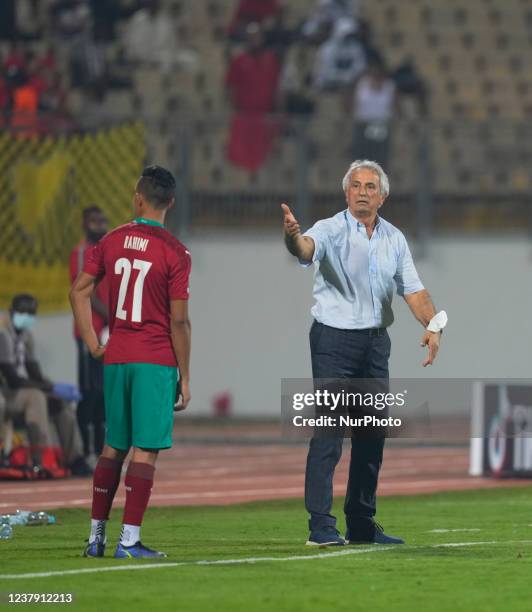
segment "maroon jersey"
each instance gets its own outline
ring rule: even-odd
[[[109,290],[109,326],[111,335],[103,359],[106,364],[126,363],[148,363],[173,366],[177,365],[170,334],[170,300],[178,299],[185,300],[189,297],[189,277],[191,266],[190,252],[159,223],[139,219],[115,229],[102,238],[92,250],[84,266],[84,272],[98,278],[106,277]]]
[[[69,265],[70,271],[71,284],[74,283],[79,272],[83,270],[84,262],[94,245],[83,239],[71,252]],[[107,279],[103,278],[99,283],[96,289],[95,293],[102,303],[108,303],[108,298]],[[99,338],[102,331],[106,326],[104,318],[96,311],[92,309],[92,316],[93,326]],[[81,337],[76,325],[74,323],[74,336],[79,339]]]

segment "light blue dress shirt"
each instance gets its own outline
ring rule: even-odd
[[[396,288],[400,296],[419,291],[424,288],[416,271],[409,248],[403,233],[390,223],[378,216],[372,238],[368,238],[365,226],[354,218],[346,208],[330,218],[319,221],[303,235],[314,239],[315,247],[313,262],[315,267],[314,280],[314,292],[315,303],[311,311],[314,318],[320,323],[340,329],[359,329],[387,327],[393,323],[392,300]],[[300,262],[306,267],[311,263]]]

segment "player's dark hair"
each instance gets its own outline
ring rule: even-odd
[[[84,223],[86,223],[91,214],[96,213],[101,213],[103,214],[104,212],[100,207],[94,204],[83,209],[82,214],[82,218]]]
[[[149,203],[156,208],[160,209],[164,209],[168,207],[172,199],[175,198],[176,182],[172,173],[161,166],[153,165],[147,167],[143,170],[137,186],[137,191],[142,194]]]
[[[29,306],[30,309],[36,312],[38,303],[35,297],[30,294],[22,293],[14,296],[12,300],[11,307],[11,311],[17,311],[20,307],[25,306]]]

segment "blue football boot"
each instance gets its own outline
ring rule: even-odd
[[[167,557],[167,553],[156,551],[145,546],[139,541],[137,543],[131,546],[125,546],[120,543],[118,543],[114,556],[114,558],[163,558]]]
[[[84,551],[83,556],[86,557],[103,557],[105,552],[106,542],[104,541],[95,541],[91,543],[88,543]]]

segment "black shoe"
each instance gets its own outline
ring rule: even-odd
[[[372,543],[389,545],[394,544],[403,544],[405,543],[403,539],[397,537],[386,535],[381,525],[370,519],[369,519],[347,528],[345,540],[349,544],[365,544]]]
[[[73,463],[68,466],[71,472],[72,476],[83,477],[88,477],[93,475],[93,471],[87,462],[84,457],[80,457],[73,462]]]
[[[334,527],[330,526],[331,527],[325,527],[320,530],[311,531],[306,545],[323,547],[328,546],[342,546],[346,543],[344,539]]]

